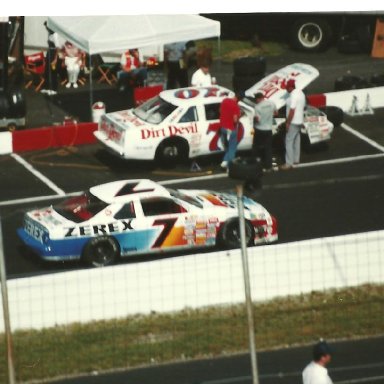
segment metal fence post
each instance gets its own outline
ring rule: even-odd
[[[243,196],[243,185],[237,185],[237,200],[239,216],[240,235],[241,241],[241,248],[244,282],[246,303],[248,323],[249,340],[252,375],[252,384],[259,384],[256,351],[256,347],[254,331],[254,324],[252,306],[252,302],[250,286],[250,281],[248,263],[247,246],[246,242],[245,229],[244,213]]]
[[[1,222],[1,216],[0,219],[0,277],[2,297],[4,323],[7,342],[7,350],[8,372],[9,384],[16,384],[15,375],[13,353],[13,346],[11,329],[9,311],[7,286],[5,266],[4,258],[3,241],[2,229]]]

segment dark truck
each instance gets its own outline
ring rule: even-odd
[[[276,12],[266,13],[217,13],[203,14],[201,15],[221,22],[221,39],[249,39],[256,45],[268,40],[281,42],[289,44],[292,48],[309,52],[314,52],[327,49],[332,44],[336,44],[340,52],[346,53],[371,52],[377,17],[384,17],[384,12],[314,12],[292,13],[288,12],[280,13]]]

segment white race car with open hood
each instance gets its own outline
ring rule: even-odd
[[[166,90],[135,108],[106,114],[101,117],[95,136],[109,151],[125,159],[150,160],[155,160],[161,163],[175,163],[184,159],[225,151],[220,139],[219,129],[220,105],[224,98],[235,96],[232,91],[217,85],[208,87],[191,87],[173,90]],[[313,66],[297,63],[288,66],[268,76],[246,92],[250,97],[260,90],[280,108],[284,106],[288,94],[285,88],[285,82],[290,78],[295,78],[297,87],[303,88],[318,76],[318,72]],[[334,125],[329,122],[325,114],[313,108],[307,108],[303,134],[308,135],[310,143],[314,143],[329,140]],[[238,134],[238,150],[248,150],[252,148],[253,134],[253,104],[251,99],[245,99],[240,105],[242,112]],[[275,132],[282,120],[276,119]]]

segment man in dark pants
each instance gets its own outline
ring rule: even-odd
[[[254,109],[254,125],[253,150],[254,157],[260,157],[263,164],[263,169],[267,172],[272,170],[272,129],[274,116],[278,113],[275,104],[270,100],[264,98],[264,94],[261,92],[254,94],[256,105]]]
[[[188,87],[188,73],[185,60],[186,42],[178,42],[174,43],[165,45],[164,50],[165,56],[165,60],[167,67],[167,89],[173,89],[179,87]]]

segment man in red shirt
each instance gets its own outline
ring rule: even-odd
[[[231,162],[235,156],[238,142],[237,141],[237,132],[238,128],[239,120],[241,113],[240,108],[238,104],[238,96],[237,94],[232,98],[225,98],[222,102],[220,106],[220,129],[221,139],[226,150],[221,166],[222,168],[227,169],[229,162]]]

